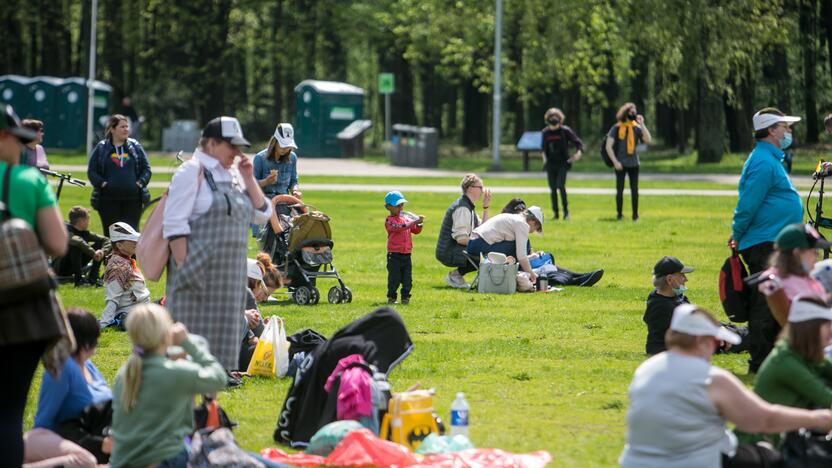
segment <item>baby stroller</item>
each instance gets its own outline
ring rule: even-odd
[[[274,218],[265,228],[261,238],[261,248],[272,256],[274,262],[284,275],[292,300],[299,305],[313,305],[319,303],[320,295],[316,282],[318,278],[334,278],[339,284],[328,289],[327,300],[333,304],[352,302],[352,292],[344,283],[333,264],[332,248],[334,244],[331,238],[330,218],[322,212],[311,210],[298,199],[287,195],[282,195],[274,198],[277,226]]]

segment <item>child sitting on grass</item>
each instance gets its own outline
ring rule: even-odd
[[[133,352],[118,373],[113,386],[113,421],[111,433],[114,442],[110,462],[110,467],[135,466],[158,466],[185,467],[188,460],[188,451],[185,440],[193,431],[193,403],[195,395],[217,392],[225,388],[227,379],[225,368],[208,351],[208,343],[203,337],[189,334],[187,328],[181,323],[174,324],[167,310],[157,304],[144,304],[134,308],[127,317],[126,329],[133,346]],[[169,345],[181,346],[191,359],[170,360],[165,356]]]
[[[137,304],[150,303],[150,293],[145,283],[145,279],[134,258],[137,242],[141,235],[128,224],[123,222],[116,222],[109,227],[110,237],[113,247],[113,254],[107,264],[104,274],[105,298],[105,307],[101,317],[100,324],[103,329],[112,325],[122,329],[126,314]]]
[[[401,304],[408,304],[410,299],[412,284],[412,264],[411,260],[412,244],[412,238],[411,233],[418,234],[422,231],[424,216],[419,216],[409,213],[403,212],[403,206],[407,201],[399,191],[391,191],[385,195],[385,206],[390,213],[385,222],[385,226],[388,234],[387,251],[388,287],[387,293],[388,304],[396,304],[397,290],[401,284]]]

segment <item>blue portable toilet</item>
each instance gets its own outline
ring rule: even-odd
[[[11,105],[17,114],[21,119],[30,117],[29,110],[30,102],[28,87],[31,83],[31,78],[18,75],[2,75],[0,78],[0,103]]]
[[[298,153],[304,156],[321,157],[340,157],[342,149],[336,135],[354,121],[363,119],[364,99],[364,90],[356,86],[340,82],[313,80],[304,80],[295,87],[296,99],[295,140],[299,148]]]
[[[88,89],[86,85],[86,79],[78,77],[62,79],[56,95],[56,110],[57,128],[52,129],[54,147],[65,148],[82,148],[86,143],[86,125]],[[94,94],[93,99],[93,129],[102,130],[99,120],[104,116],[108,115],[109,101],[112,91],[112,87],[96,79],[93,83]]]

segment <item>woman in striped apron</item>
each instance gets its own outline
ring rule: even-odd
[[[252,161],[240,152],[239,146],[251,146],[244,137],[239,123],[234,117],[218,117],[209,122],[202,131],[202,137],[192,159],[181,165],[172,179],[165,208],[163,227],[165,236],[170,242],[172,255],[169,262],[166,288],[167,300],[166,304],[175,320],[184,323],[192,333],[204,336],[208,340],[211,352],[227,370],[237,370],[240,341],[245,323],[241,314],[244,309],[248,228],[250,222],[263,223],[269,218],[272,210],[253,175]]]

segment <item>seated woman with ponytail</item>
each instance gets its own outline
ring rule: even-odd
[[[126,330],[133,346],[133,352],[118,373],[113,386],[113,422],[111,434],[114,443],[110,463],[111,467],[132,466],[148,466],[185,467],[189,458],[184,438],[193,432],[193,401],[196,394],[217,392],[225,387],[227,378],[224,368],[208,350],[208,345],[204,338],[189,334],[187,328],[181,323],[174,324],[166,309],[155,304],[141,304],[132,309],[126,320]],[[170,360],[165,356],[169,345],[179,345],[190,355],[191,359]]]

